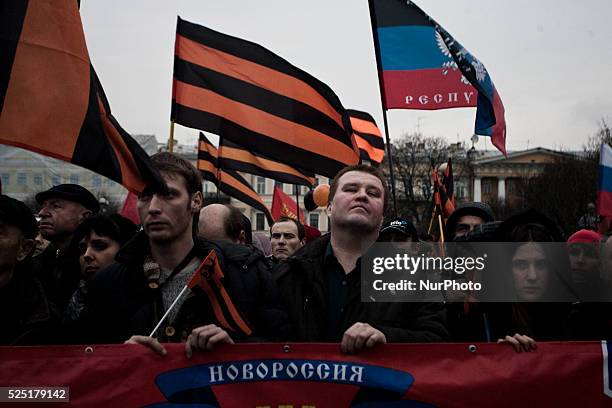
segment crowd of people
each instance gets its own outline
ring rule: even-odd
[[[250,222],[237,208],[216,203],[203,207],[202,179],[198,170],[188,161],[167,151],[151,157],[168,186],[162,191],[145,190],[137,199],[140,227],[118,214],[99,215],[99,205],[92,193],[79,185],[61,184],[37,194],[39,222],[24,203],[2,194],[0,200],[0,345],[128,343],[142,344],[163,355],[166,342],[184,342],[187,357],[197,350],[210,350],[222,343],[283,341],[339,343],[342,351],[350,354],[385,343],[480,341],[510,343],[518,352],[536,349],[536,341],[607,339],[612,331],[612,314],[600,293],[610,288],[603,265],[612,260],[612,243],[595,231],[584,229],[573,234],[563,247],[568,250],[552,253],[544,243],[565,242],[558,225],[533,209],[500,221],[485,203],[461,203],[446,222],[447,242],[520,242],[506,262],[518,302],[481,302],[469,292],[441,302],[364,302],[361,298],[361,258],[375,242],[427,243],[410,220],[393,219],[384,224],[384,216],[390,199],[385,180],[379,171],[366,165],[347,166],[330,183],[328,211],[331,232],[318,237],[293,218],[278,218],[265,239],[251,232]],[[571,282],[576,301],[538,302],[557,281]]]

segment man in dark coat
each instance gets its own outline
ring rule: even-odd
[[[97,213],[99,209],[99,203],[91,192],[79,185],[73,184],[61,184],[36,194],[36,200],[40,207],[38,215],[40,219],[39,227],[42,237],[50,242],[44,251],[35,258],[42,265],[41,272],[38,276],[50,300],[62,310],[66,308],[68,301],[78,286],[80,279],[79,255],[75,248],[70,248],[71,239],[78,226],[87,218]]]
[[[351,353],[386,342],[433,342],[446,340],[447,334],[444,324],[444,310],[440,303],[401,303],[361,302],[361,257],[376,240],[382,223],[384,210],[388,200],[384,179],[378,171],[368,166],[349,166],[339,172],[331,183],[328,210],[331,226],[331,233],[316,240],[299,250],[294,256],[279,264],[274,273],[293,326],[289,336],[295,341],[340,342],[342,351]]]
[[[137,206],[144,230],[123,247],[117,255],[115,263],[98,273],[91,282],[89,302],[84,313],[82,333],[93,335],[93,342],[116,342],[125,340],[131,335],[129,342],[147,345],[160,353],[165,353],[160,341],[185,341],[188,356],[195,349],[211,349],[218,344],[244,340],[250,337],[266,338],[277,334],[285,314],[274,305],[276,299],[269,270],[256,270],[250,267],[248,257],[241,257],[235,250],[242,247],[228,243],[229,249],[196,237],[198,217],[202,201],[202,181],[199,171],[188,161],[170,153],[158,153],[151,158],[167,184],[167,191],[146,191],[139,197]],[[212,250],[216,253],[222,272],[214,273],[200,277],[200,284],[180,295],[181,291],[200,268]],[[154,327],[160,320],[162,325],[153,332]]]
[[[21,202],[5,195],[0,195],[0,345],[28,345],[53,343],[57,338],[57,325],[59,321],[59,315],[47,298],[41,284],[35,277],[33,271],[34,267],[30,258],[34,245],[34,239],[37,233],[36,221],[27,206]]]

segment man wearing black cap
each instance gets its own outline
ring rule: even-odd
[[[47,343],[52,335],[52,328],[57,321],[58,315],[47,300],[41,284],[34,276],[32,263],[30,258],[34,245],[34,239],[37,233],[36,221],[27,206],[21,202],[5,195],[0,195],[0,345],[22,345]]]
[[[446,226],[448,240],[453,240],[468,233],[473,230],[476,226],[490,222],[495,221],[495,217],[491,208],[488,204],[480,202],[470,202],[459,204],[455,210],[448,219]]]
[[[42,274],[40,278],[50,299],[61,309],[65,307],[71,295],[77,287],[79,280],[78,253],[73,253],[69,249],[69,244],[75,231],[82,221],[98,212],[99,208],[99,203],[91,192],[79,185],[73,184],[62,184],[53,187],[36,195],[36,201],[41,206],[38,214],[40,218],[39,227],[42,237],[51,243],[37,258],[42,265]]]
[[[383,242],[418,242],[418,236],[417,231],[413,224],[409,221],[401,218],[396,218],[387,223],[381,228],[378,241]]]

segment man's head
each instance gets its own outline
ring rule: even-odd
[[[571,272],[572,279],[575,285],[582,286],[593,284],[597,284],[599,280],[600,254],[600,243],[602,239],[602,235],[594,231],[583,229],[571,235],[567,242],[568,253],[570,262]]]
[[[145,233],[151,241],[160,244],[170,243],[178,239],[193,235],[194,231],[197,227],[198,219],[203,197],[202,192],[202,179],[198,170],[188,161],[174,154],[168,152],[156,153],[151,158],[154,166],[159,170],[167,185],[167,190],[156,192],[147,189],[139,196],[137,206],[139,214]]]
[[[34,246],[34,239],[37,233],[37,227],[35,219],[26,205],[19,201],[5,195],[0,195],[0,287],[4,286],[10,282],[16,265],[28,257],[31,253]]]
[[[99,204],[95,197],[91,192],[79,185],[73,184],[62,184],[53,187],[48,190],[38,193],[35,198],[40,207],[38,214],[40,218],[39,226],[42,237],[59,246],[63,247],[67,245],[77,227],[87,218],[96,214],[99,210]]]
[[[477,226],[489,222],[496,221],[492,210],[489,205],[479,202],[461,203],[450,216],[446,225],[447,232],[450,240],[465,235],[471,231]]]
[[[384,213],[388,203],[388,193],[384,177],[378,170],[370,166],[363,165],[347,166],[335,176],[330,185],[328,212],[331,222],[331,230],[333,235],[334,229],[340,229],[351,230],[361,235],[377,233],[382,224]]]
[[[235,243],[242,244],[246,244],[246,232],[244,228],[244,222],[242,212],[233,206],[214,203],[206,206],[201,209],[199,217],[199,226],[198,231],[199,235],[207,239],[212,240],[230,241]]]
[[[272,226],[270,229],[270,239],[272,250],[272,255],[277,259],[285,259],[289,257],[305,244],[305,227],[298,221],[289,217],[280,217]]]

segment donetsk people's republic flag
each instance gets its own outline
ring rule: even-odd
[[[171,118],[182,125],[214,133],[251,151],[286,164],[332,178],[341,168],[358,162],[358,152],[353,143],[350,121],[339,99],[328,86],[275,54],[257,44],[223,34],[178,18],[175,48],[175,60]]]
[[[472,55],[443,28],[412,1],[392,0],[369,0],[371,17],[384,103],[383,109],[425,109],[429,110],[476,106],[475,134],[490,136],[492,143],[505,155],[505,144],[506,130],[503,105],[492,81],[484,65]]]

